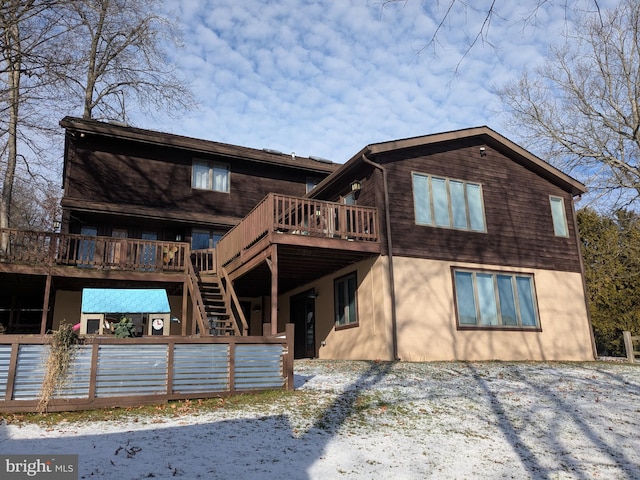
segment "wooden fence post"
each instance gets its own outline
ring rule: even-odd
[[[635,352],[633,343],[634,337],[632,337],[630,331],[623,331],[623,336],[625,348],[626,353],[628,362],[633,363],[635,362]]]
[[[287,323],[286,326],[287,352],[284,362],[285,371],[286,379],[286,386],[287,390],[292,391],[294,390],[294,345],[295,325],[292,323]]]

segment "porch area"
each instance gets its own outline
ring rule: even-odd
[[[13,230],[0,230],[0,275],[15,286],[17,278],[37,278],[43,283],[39,299],[30,309],[41,314],[40,328],[32,333],[45,334],[51,324],[53,288],[69,284],[78,289],[84,285],[123,288],[132,282],[154,288],[172,285],[182,291],[182,318],[191,317],[181,327],[181,335],[248,335],[248,325],[240,303],[240,297],[270,297],[271,307],[264,312],[263,323],[271,323],[271,334],[277,333],[277,308],[278,295],[363,259],[380,253],[378,209],[275,194],[270,194],[220,240],[214,249],[192,251],[188,241],[162,241],[127,238]],[[26,311],[23,305],[12,305],[4,310],[9,310],[9,321],[16,312]]]

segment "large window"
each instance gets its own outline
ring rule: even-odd
[[[561,197],[557,197],[551,196],[550,198],[552,218],[553,220],[554,232],[556,236],[565,237],[569,236],[567,224],[566,214],[564,206],[564,199]]]
[[[539,329],[539,321],[536,305],[533,279],[532,275],[485,272],[462,270],[455,269],[454,273],[458,323],[459,327],[508,328]]]
[[[482,189],[480,184],[421,174],[413,173],[413,185],[415,220],[417,224],[482,232],[486,231],[485,224]]]
[[[358,324],[356,300],[357,281],[355,272],[335,280],[334,285],[335,322],[336,328],[349,326],[353,326]]]
[[[197,160],[193,162],[192,173],[192,188],[204,189],[222,192],[229,192],[229,166],[225,164],[215,163]]]

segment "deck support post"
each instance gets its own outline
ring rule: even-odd
[[[271,334],[275,336],[278,332],[278,271],[277,246],[275,243],[271,248],[271,261],[269,264],[271,271]]]
[[[188,307],[188,284],[186,280],[183,284],[182,304],[181,323],[181,335],[186,337],[187,333],[187,329]]]
[[[46,277],[45,289],[43,301],[43,308],[41,320],[41,327],[40,334],[42,335],[46,334],[47,324],[47,320],[49,308],[52,277],[49,273]]]

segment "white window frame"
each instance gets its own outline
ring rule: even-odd
[[[430,226],[440,228],[446,228],[481,233],[487,233],[482,184],[476,182],[472,182],[416,172],[412,172],[412,184],[414,204],[414,218],[417,225]],[[462,203],[455,202],[456,198],[464,201],[464,211],[456,208],[456,204],[462,208]],[[423,191],[418,192],[418,182],[422,183],[424,187]],[[461,189],[462,198],[452,192]],[[476,192],[474,196],[476,201],[471,203],[472,190]],[[434,192],[440,190],[446,199]],[[481,221],[482,225],[474,225],[474,221]],[[428,205],[424,199],[428,195]],[[446,206],[442,201],[446,200]]]
[[[198,159],[194,159],[192,165],[191,187],[195,189],[215,191],[225,193],[230,193],[230,169],[228,164]],[[197,173],[198,167],[206,171],[206,185],[202,185],[202,180],[197,177]],[[221,187],[216,180],[216,173],[221,170],[225,170],[224,182]]]
[[[455,303],[458,329],[497,329],[535,331],[541,331],[540,320],[535,283],[533,274],[452,268]],[[463,275],[465,280],[471,280],[471,287],[474,295],[468,295],[468,285],[462,285],[459,281]],[[473,316],[474,322],[468,321]]]
[[[554,232],[555,236],[560,237],[569,237],[569,232],[567,219],[564,198],[557,196],[549,196]]]

